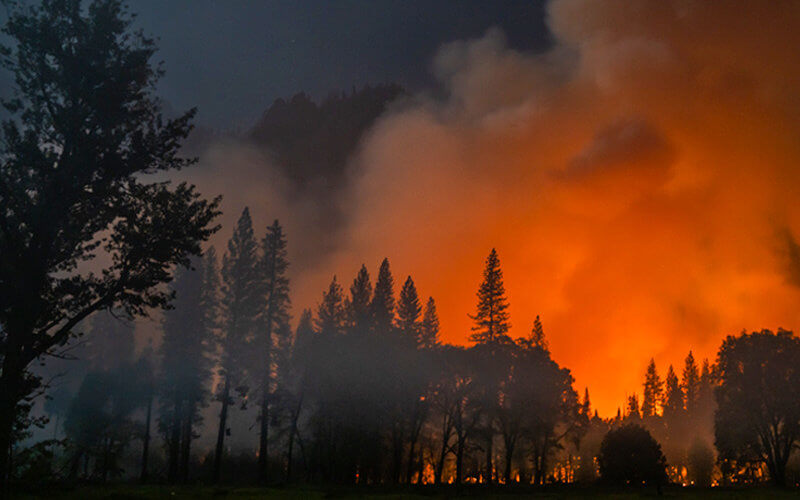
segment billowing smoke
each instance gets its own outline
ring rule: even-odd
[[[542,317],[555,359],[572,369],[579,386],[588,385],[601,412],[609,415],[630,391],[639,389],[646,364],[652,355],[659,366],[680,365],[689,348],[699,357],[713,356],[722,337],[745,329],[800,328],[797,241],[800,237],[800,67],[800,4],[789,2],[604,2],[557,0],[548,5],[548,22],[555,40],[552,49],[539,55],[509,50],[501,32],[494,29],[478,40],[455,42],[440,48],[432,68],[447,93],[443,100],[419,96],[414,103],[383,118],[371,132],[353,166],[352,192],[346,197],[350,225],[330,272],[353,272],[362,261],[373,264],[386,254],[397,272],[413,274],[421,290],[438,298],[445,340],[465,343],[484,258],[493,246],[498,249],[505,272],[515,336],[527,335],[537,314]]]
[[[335,204],[346,222],[331,236],[313,196],[295,191],[258,150],[237,144],[218,143],[205,153],[202,167],[192,176],[205,193],[224,193],[224,228],[214,241],[221,253],[240,208],[249,204],[260,232],[275,217],[284,221],[290,239],[295,315],[314,304],[334,273],[348,283],[363,261],[374,273],[381,258],[389,257],[397,281],[411,273],[421,292],[437,299],[445,341],[466,343],[484,258],[494,246],[500,254],[509,294],[514,336],[527,336],[536,315],[541,315],[555,360],[572,369],[579,387],[588,385],[601,414],[611,414],[630,391],[639,390],[645,367],[652,355],[660,367],[680,363],[690,348],[698,358],[713,356],[722,338],[745,329],[800,328],[800,167],[800,4],[793,2],[734,2],[552,0],[547,9],[553,42],[551,50],[533,55],[509,49],[501,31],[492,29],[480,39],[448,43],[434,56],[432,68],[444,91],[402,99],[371,128],[348,166],[349,180],[339,190]]]

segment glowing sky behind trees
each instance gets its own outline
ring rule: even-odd
[[[800,331],[800,72],[800,4],[793,2],[584,1],[554,0],[547,5],[547,23],[555,43],[547,52],[525,53],[508,48],[501,30],[490,30],[483,38],[445,44],[436,53],[431,68],[445,95],[422,92],[396,105],[369,133],[352,162],[352,182],[340,198],[347,221],[338,252],[307,269],[292,268],[295,318],[303,307],[314,307],[334,272],[348,286],[363,261],[375,279],[381,258],[389,257],[397,284],[411,273],[422,295],[436,297],[444,341],[466,343],[484,261],[492,246],[498,250],[508,290],[513,337],[528,335],[537,314],[541,316],[554,359],[573,371],[579,391],[587,385],[600,415],[612,415],[632,390],[640,392],[646,364],[653,356],[663,377],[670,362],[679,370],[689,348],[698,359],[713,357],[723,337],[745,330],[782,327]],[[290,195],[274,172],[253,173],[259,158],[242,146],[220,145],[203,158],[204,165],[225,165],[226,181],[206,173],[196,179],[204,193],[225,193],[225,228],[217,236],[219,249],[242,205],[249,204],[260,228],[277,216],[286,221],[290,253],[313,243],[314,234],[303,234],[307,201]]]

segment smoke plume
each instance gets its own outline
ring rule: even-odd
[[[375,275],[380,258],[389,257],[397,282],[412,274],[421,293],[437,299],[444,341],[466,344],[483,264],[491,248],[497,248],[505,274],[514,336],[526,336],[540,314],[554,359],[572,370],[578,387],[588,386],[600,414],[610,415],[630,391],[639,391],[647,362],[653,356],[659,367],[681,363],[690,348],[698,358],[713,357],[722,337],[745,329],[800,328],[799,241],[800,237],[800,57],[800,4],[793,2],[607,1],[553,0],[547,8],[553,46],[544,53],[523,53],[509,48],[501,31],[492,29],[479,39],[448,43],[433,57],[432,68],[444,92],[423,93],[398,102],[370,129],[348,167],[348,180],[337,199],[346,224],[332,239],[321,225],[313,197],[292,191],[275,169],[260,168],[269,161],[241,144],[212,146],[195,178],[206,193],[224,193],[226,218],[216,243],[220,251],[241,208],[249,204],[260,232],[276,217],[286,222],[292,254],[294,314],[314,305],[334,273],[348,285],[363,261]]]

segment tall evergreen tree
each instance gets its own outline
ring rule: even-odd
[[[259,364],[263,373],[260,383],[261,397],[259,421],[260,425],[258,467],[259,482],[263,484],[267,483],[269,415],[270,396],[273,390],[274,377],[280,355],[275,349],[286,345],[290,334],[289,322],[290,314],[289,280],[286,274],[289,265],[287,256],[286,239],[278,219],[268,228],[262,244],[262,258],[259,266],[263,279],[265,307],[261,319],[264,336],[259,338],[261,346]]]
[[[682,375],[681,386],[684,396],[684,407],[688,413],[693,414],[697,408],[700,390],[700,377],[696,363],[692,352],[690,351],[685,360],[685,364]]]
[[[220,387],[218,394],[221,405],[214,464],[213,479],[217,483],[220,478],[229,407],[233,400],[232,395],[234,390],[242,396],[246,391],[247,362],[250,358],[250,347],[258,329],[260,314],[263,308],[263,285],[259,271],[258,248],[254,235],[249,209],[245,208],[228,243],[228,248],[223,260],[221,276],[222,280],[221,306],[222,320],[219,338],[220,352]]]
[[[530,343],[532,347],[540,348],[545,351],[548,351],[548,344],[543,330],[543,326],[541,321],[539,315],[537,315],[534,321],[534,325],[531,332],[530,337]]]
[[[371,304],[371,310],[374,332],[378,334],[386,334],[391,332],[394,323],[395,315],[395,308],[394,283],[390,268],[389,262],[386,257],[382,262],[380,267],[378,277],[375,286],[373,298]]]
[[[626,414],[626,418],[640,420],[641,416],[638,397],[636,394],[633,394],[628,397],[627,403]]]
[[[591,404],[589,392],[587,387],[585,387],[584,398],[581,406],[581,410],[583,414],[590,418],[591,418]]]
[[[671,418],[681,414],[680,413],[684,410],[683,402],[684,404],[683,395],[677,375],[675,373],[672,365],[670,365],[665,380],[665,390],[663,414],[665,418]]]
[[[655,363],[652,357],[647,368],[643,390],[643,398],[641,410],[644,418],[655,416],[658,412],[658,408],[662,403],[663,392],[664,390],[663,383],[658,374]]]
[[[329,338],[344,333],[345,321],[345,313],[342,294],[342,289],[335,276],[334,276],[327,292],[323,292],[323,298],[317,310],[316,327],[318,334],[325,338]]]
[[[210,359],[214,318],[208,317],[206,307],[214,307],[207,302],[213,291],[207,290],[205,286],[216,286],[216,281],[211,277],[216,271],[215,255],[213,249],[208,250],[204,259],[197,258],[193,262],[194,268],[179,269],[171,286],[176,295],[173,309],[165,312],[163,324],[163,339],[160,350],[161,368],[158,382],[161,406],[159,418],[159,428],[164,436],[167,447],[168,459],[167,480],[171,482],[186,480],[188,457],[193,426],[201,420],[199,409],[204,405],[206,398],[206,385],[210,376]]]
[[[401,291],[397,309],[398,313],[397,326],[404,338],[415,344],[419,342],[421,325],[420,323],[421,307],[417,291],[414,283],[410,275],[405,282]]]
[[[350,297],[347,304],[348,326],[348,330],[362,335],[368,333],[371,323],[371,314],[372,286],[369,273],[365,265],[362,265],[350,288]]]
[[[429,349],[439,344],[439,320],[434,299],[433,297],[429,297],[424,310],[420,332],[419,346]]]
[[[302,346],[307,346],[315,334],[313,315],[311,309],[304,309],[298,321],[297,327],[295,331],[295,336],[293,345],[293,349],[296,350]]]
[[[486,261],[485,269],[483,273],[483,281],[477,293],[478,301],[476,314],[469,316],[474,320],[473,333],[470,339],[477,343],[486,343],[503,342],[509,340],[507,333],[510,328],[508,305],[503,280],[503,275],[496,250],[492,249]]]

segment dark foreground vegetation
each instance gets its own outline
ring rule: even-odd
[[[240,500],[263,498],[298,499],[348,498],[379,499],[468,498],[481,499],[550,498],[568,498],[572,497],[604,499],[647,498],[661,498],[653,491],[646,488],[622,488],[569,485],[538,488],[521,486],[503,487],[470,486],[376,487],[363,486],[359,487],[333,486],[326,487],[312,486],[229,488],[221,487],[138,485],[115,484],[104,486],[60,487],[16,493],[12,498],[23,499],[51,498],[96,500],[105,499],[157,499],[161,498],[184,499],[228,499]],[[687,488],[672,486],[665,488],[662,495],[667,498],[783,499],[796,498],[796,492],[767,486],[747,487]]]
[[[190,128],[191,112],[172,120],[165,119],[151,91],[160,72],[149,63],[155,49],[151,41],[131,32],[127,13],[116,0],[97,0],[86,9],[76,0],[46,0],[41,7],[13,9],[5,31],[16,41],[3,60],[16,77],[18,95],[4,104],[15,119],[4,123],[0,172],[0,470],[5,493],[71,497],[247,496],[452,495],[476,496],[578,493],[602,497],[619,493],[782,495],[784,490],[762,489],[760,482],[790,488],[800,482],[800,340],[789,331],[744,333],[725,339],[715,361],[698,364],[690,351],[679,378],[671,365],[663,382],[653,361],[645,376],[642,399],[633,394],[615,418],[603,419],[592,409],[588,390],[576,391],[570,371],[552,359],[540,319],[523,336],[513,337],[498,253],[490,251],[477,295],[469,347],[441,343],[435,299],[421,297],[411,276],[396,285],[388,259],[381,262],[374,281],[365,265],[354,278],[332,280],[315,311],[305,310],[292,321],[286,235],[277,220],[258,235],[245,208],[221,256],[204,244],[216,229],[217,200],[206,201],[190,186],[148,181],[149,175],[192,165],[177,153]],[[158,343],[137,352],[129,320],[165,308]],[[53,391],[51,366],[77,352],[89,360],[71,374],[77,382]],[[755,485],[753,490],[706,489],[712,486]],[[82,350],[71,351],[82,331]],[[200,485],[233,485],[230,490]]]

